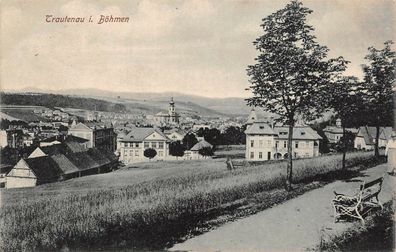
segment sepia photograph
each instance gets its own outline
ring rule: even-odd
[[[44,251],[79,252],[92,251],[249,252],[343,251],[395,252],[396,145],[396,0],[0,0],[0,251]]]

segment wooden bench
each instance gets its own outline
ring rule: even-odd
[[[334,208],[334,218],[336,223],[341,217],[350,217],[355,218],[360,220],[364,223],[363,217],[369,212],[373,209],[379,207],[382,209],[383,207],[381,203],[378,198],[378,196],[381,190],[384,177],[382,177],[369,182],[364,182],[360,186],[359,191],[356,195],[350,196],[343,194],[338,193],[334,191],[335,197],[332,201]]]
[[[242,163],[237,162],[233,161],[232,161],[230,157],[227,157],[226,163],[227,167],[228,170],[232,170],[236,169],[237,166],[244,166],[244,164]]]

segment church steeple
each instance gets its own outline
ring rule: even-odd
[[[169,115],[175,115],[175,104],[172,96],[171,99],[169,103],[169,107],[168,111]]]

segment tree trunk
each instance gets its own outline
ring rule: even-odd
[[[377,123],[376,127],[376,131],[375,146],[375,157],[378,158],[379,158],[379,143],[380,127],[378,123]]]
[[[345,171],[346,165],[345,166],[346,159],[347,143],[346,144],[345,127],[343,123],[342,127],[343,131],[342,140],[343,144],[342,148],[343,153],[342,162],[342,170]]]
[[[286,184],[286,189],[287,191],[291,191],[292,189],[292,159],[293,161],[292,152],[292,148],[293,130],[293,126],[294,126],[292,122],[291,121],[289,125],[288,142],[288,147],[287,145],[288,155],[287,171]]]

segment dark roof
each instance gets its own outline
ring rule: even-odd
[[[41,156],[43,157],[28,158],[24,160],[35,175],[38,180],[45,181],[56,181],[62,172],[52,158],[48,156]]]
[[[108,151],[104,150],[93,149],[89,149],[85,152],[71,153],[66,154],[65,157],[70,160],[71,163],[80,170],[86,170],[106,165],[114,162],[117,161],[117,157],[112,153]]]
[[[71,135],[67,135],[64,141],[65,142],[71,142],[84,143],[89,142],[89,140],[79,137]]]
[[[58,166],[62,172],[62,173],[67,174],[73,173],[79,171],[78,167],[75,166],[65,155],[61,154],[57,154],[52,156],[51,157]]]
[[[58,154],[62,154],[66,153],[67,150],[65,145],[63,144],[53,144],[53,145],[37,147],[39,148],[47,155],[51,156],[52,155]]]
[[[87,150],[87,148],[83,145],[77,142],[69,141],[71,142],[64,142],[64,144],[67,148],[69,150],[72,152],[83,152]]]

